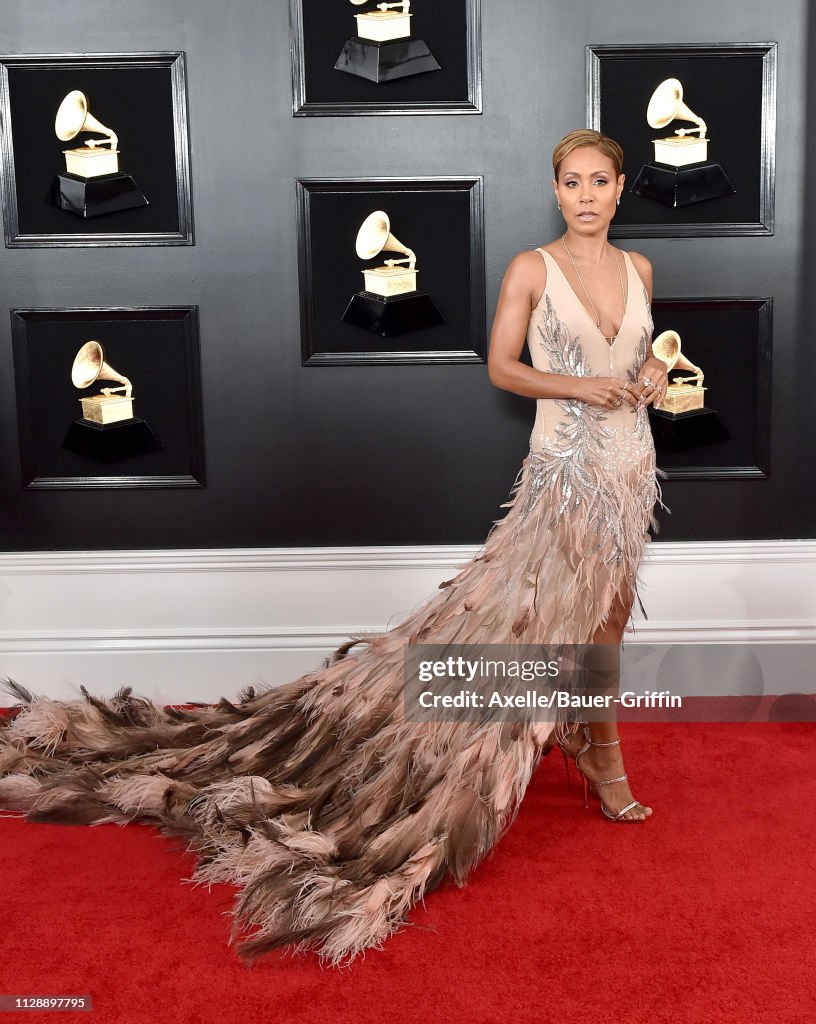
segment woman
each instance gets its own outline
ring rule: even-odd
[[[615,141],[592,130],[577,130],[561,140],[553,154],[555,200],[567,226],[564,235],[545,246],[517,255],[510,265],[501,290],[490,346],[489,367],[491,381],[501,388],[539,399],[530,449],[537,473],[548,481],[560,480],[560,497],[572,488],[565,511],[569,549],[578,550],[591,533],[590,520],[599,511],[608,516],[610,527],[601,541],[610,556],[622,558],[628,572],[607,571],[604,557],[599,576],[582,575],[597,598],[586,606],[586,625],[594,626],[591,643],[619,647],[633,605],[643,512],[661,498],[655,478],[654,448],[645,407],[665,394],[668,368],[651,352],[652,267],[645,257],[612,249],[606,237],[624,186],[622,149]],[[643,821],[652,810],[633,799],[623,767],[615,722],[597,722],[584,731],[587,741],[582,748],[580,732],[560,744],[575,760],[581,774],[599,792],[603,812],[613,820]],[[526,335],[534,369],[518,362]],[[576,606],[570,613],[570,627],[578,632],[580,611]],[[600,608],[610,610],[595,626]]]
[[[571,274],[553,246],[515,258],[504,282],[491,345],[490,376],[497,385],[540,399],[531,447],[516,480],[505,518],[495,522],[480,553],[393,630],[351,638],[323,668],[285,685],[192,710],[162,709],[124,689],[106,702],[93,697],[66,702],[37,698],[9,683],[23,709],[0,733],[0,808],[24,812],[30,821],[82,824],[150,820],[200,856],[193,881],[237,884],[233,936],[247,930],[238,952],[249,961],[277,947],[313,948],[334,965],[350,959],[400,929],[410,908],[450,874],[460,886],[508,828],[551,734],[600,793],[607,813],[622,820],[642,820],[649,809],[632,803],[625,780],[612,781],[621,769],[614,725],[594,725],[582,750],[561,722],[410,722],[403,712],[403,660],[406,644],[587,644],[594,638],[620,639],[658,489],[645,407],[665,385],[665,366],[648,356],[647,261],[620,268],[620,292],[614,291],[617,255],[607,246],[606,235],[622,185],[620,150],[609,140],[583,131],[559,144],[554,187],[568,226],[562,245],[575,261]],[[517,363],[526,328],[536,370]],[[573,279],[589,288],[585,307],[568,285]]]

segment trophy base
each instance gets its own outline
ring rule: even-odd
[[[122,172],[89,178],[85,178],[66,172],[60,172],[54,184],[54,205],[82,217],[87,218],[149,205],[149,202],[130,175]]]
[[[680,207],[732,194],[736,192],[719,163],[679,167],[650,163],[642,167],[631,190],[633,194],[652,199],[671,207]]]
[[[729,438],[728,433],[719,421],[715,410],[705,407],[681,413],[671,413],[649,407],[649,418],[655,445],[658,450],[669,453],[698,447]]]
[[[64,448],[102,463],[111,463],[131,456],[144,454],[164,448],[151,429],[144,421],[137,419],[109,424],[98,424],[85,419],[78,419],[71,423],[63,444]]]
[[[334,67],[338,70],[378,83],[394,80],[441,69],[423,39],[408,39],[380,42],[353,37],[346,42]]]
[[[393,337],[443,324],[445,321],[432,299],[427,293],[419,292],[407,295],[385,297],[365,292],[359,292],[354,294],[341,319],[346,322],[370,331],[383,337]]]

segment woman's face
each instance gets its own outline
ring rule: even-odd
[[[601,150],[593,146],[583,146],[574,150],[560,164],[558,181],[552,181],[555,194],[568,228],[575,233],[589,236],[606,232],[617,208],[617,201],[623,191],[624,175],[616,176],[613,161]]]

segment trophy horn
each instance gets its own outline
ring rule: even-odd
[[[679,335],[675,331],[669,330],[661,333],[652,343],[652,350],[654,355],[663,362],[667,364],[667,371],[672,370],[677,362],[680,355],[681,347],[681,340]]]
[[[84,343],[76,355],[72,367],[71,376],[72,382],[76,388],[81,389],[87,388],[98,379],[116,381],[124,385],[125,397],[131,397],[132,391],[132,385],[130,380],[116,371],[105,362],[103,346],[97,341],[92,340]]]
[[[83,131],[91,131],[100,133],[107,136],[107,140],[90,140],[87,145],[92,146],[109,143],[112,150],[117,149],[118,137],[113,131],[99,122],[90,112],[87,98],[84,93],[78,90],[73,90],[66,95],[59,106],[55,120],[55,132],[60,141],[69,141]]]
[[[371,259],[378,255],[382,250],[401,252],[411,260],[410,266],[412,270],[416,259],[414,251],[403,244],[390,232],[390,221],[388,215],[383,211],[374,211],[363,222],[358,232],[355,245],[357,256],[362,259]]]
[[[681,370],[687,370],[701,375],[702,371],[699,367],[689,361],[681,352],[681,338],[675,331],[667,330],[662,333],[653,341],[652,348],[653,354],[667,365],[667,373],[674,369]]]
[[[682,136],[698,131],[701,139],[706,136],[707,128],[705,121],[693,112],[683,101],[683,85],[677,78],[669,78],[660,83],[654,91],[650,99],[647,110],[647,122],[653,128],[658,129],[666,126],[675,119],[690,121],[698,126],[690,129],[677,129],[675,134]]]

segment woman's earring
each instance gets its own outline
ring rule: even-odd
[[[620,205],[620,197],[618,197],[616,201],[618,208]]]
[[[556,199],[556,204],[559,211],[561,210],[561,205],[557,198]]]

